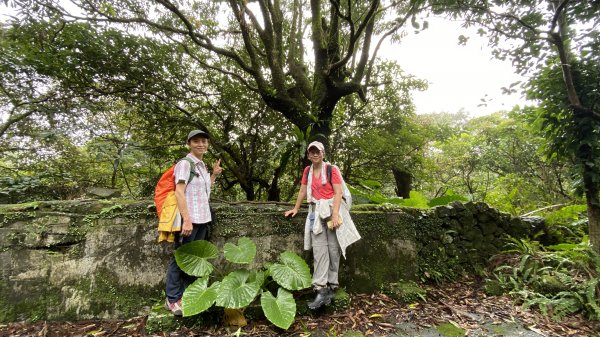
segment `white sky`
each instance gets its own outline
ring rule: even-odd
[[[520,94],[503,95],[500,89],[524,78],[514,73],[509,61],[501,61],[493,59],[487,39],[476,35],[476,29],[465,30],[459,23],[437,18],[429,18],[429,28],[416,34],[412,33],[402,38],[401,42],[380,50],[379,55],[383,57],[396,60],[404,71],[429,82],[429,89],[423,92],[413,92],[413,98],[419,114],[434,112],[456,112],[463,109],[472,116],[486,115],[501,110],[510,110],[515,105],[524,105],[526,101]],[[458,45],[458,37],[462,34],[471,37],[465,46]],[[488,106],[480,106],[482,97],[486,99]]]

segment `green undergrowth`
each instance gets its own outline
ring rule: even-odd
[[[492,261],[494,268],[486,283],[485,290],[491,295],[507,293],[525,308],[536,308],[553,319],[559,321],[572,314],[581,313],[591,320],[600,320],[600,300],[598,296],[600,292],[600,256],[592,250],[588,239],[585,236],[579,244],[567,243],[549,246],[543,246],[537,241],[509,238],[509,249],[493,257]]]
[[[422,193],[417,191],[410,191],[409,198],[394,197],[390,197],[381,192],[382,185],[376,181],[366,180],[354,186],[347,185],[351,193],[355,204],[385,204],[424,209],[442,205],[446,205],[455,201],[464,202],[468,201],[468,198],[458,195],[451,191],[437,198],[429,199]]]
[[[579,243],[581,239],[587,232],[588,227],[587,206],[584,204],[577,204],[563,207],[557,210],[550,211],[539,214],[545,221],[545,226],[536,235],[536,240],[545,245],[555,245],[561,243]]]
[[[427,291],[419,286],[418,284],[412,281],[401,281],[403,282],[391,283],[382,285],[382,289],[381,292],[402,303],[408,304],[413,303],[419,301],[425,301],[426,299]]]

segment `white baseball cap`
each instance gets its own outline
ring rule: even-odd
[[[316,147],[318,150],[323,151],[324,151],[324,146],[321,142],[315,141],[314,141],[310,143],[307,148],[307,152],[311,147]]]

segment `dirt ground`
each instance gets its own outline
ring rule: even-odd
[[[182,328],[177,331],[149,334],[145,332],[146,317],[137,317],[127,320],[94,320],[69,322],[43,321],[32,323],[17,323],[0,324],[0,336],[20,337],[25,336],[47,337],[80,336],[92,337],[127,336],[133,337],[148,336],[176,337],[181,336],[297,336],[301,337],[368,336],[417,336],[421,337],[438,336],[451,337],[455,336],[494,337],[499,336],[544,337],[585,337],[600,336],[600,322],[586,320],[580,315],[571,316],[558,323],[534,310],[525,310],[514,304],[507,296],[485,296],[480,283],[467,280],[437,287],[428,287],[427,301],[410,304],[402,304],[383,294],[352,294],[350,307],[346,310],[329,313],[325,311],[298,317],[292,326],[286,332],[263,320],[251,321],[247,326],[240,328],[228,328],[218,325],[206,326],[196,329]]]

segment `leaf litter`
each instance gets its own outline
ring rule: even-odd
[[[409,325],[422,329],[431,329],[440,325],[449,323],[465,331],[465,336],[505,336],[497,331],[493,334],[482,334],[482,328],[510,323],[519,327],[521,333],[506,336],[520,336],[526,331],[536,336],[557,337],[600,337],[600,322],[587,320],[580,315],[571,315],[561,321],[557,322],[535,310],[523,308],[515,303],[507,296],[487,296],[482,290],[482,282],[468,279],[462,281],[440,285],[424,286],[427,290],[427,301],[407,304],[399,302],[382,293],[374,294],[352,294],[350,306],[346,309],[333,312],[329,310],[321,310],[309,315],[297,316],[295,322],[287,331],[279,329],[265,320],[250,321],[248,325],[238,330],[216,325],[192,329],[183,327],[176,331],[145,334],[146,317],[142,316],[124,320],[43,321],[31,323],[17,322],[0,324],[0,337],[76,337],[110,337],[114,336],[141,337],[235,336],[342,336],[349,331],[359,332],[366,336],[403,336],[400,327]]]

